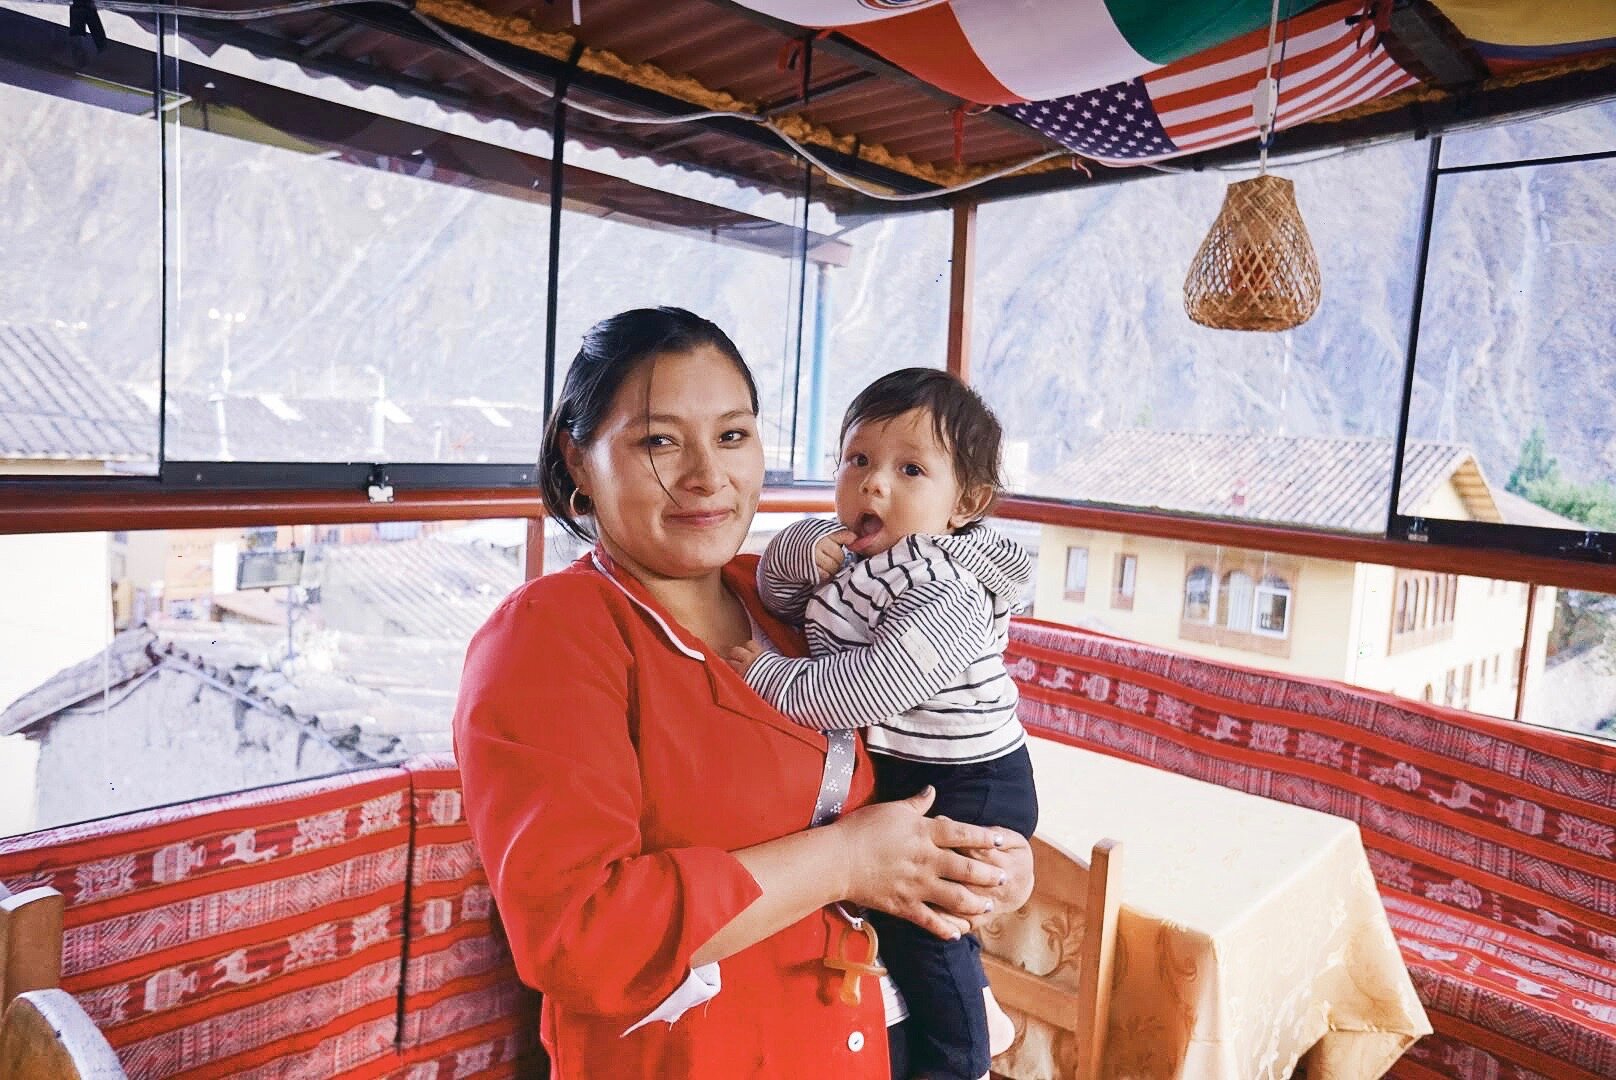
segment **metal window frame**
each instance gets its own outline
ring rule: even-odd
[[[1442,136],[1431,137],[1421,220],[1413,300],[1411,306],[1394,461],[1391,496],[1387,510],[1386,536],[1389,540],[1467,550],[1487,549],[1616,568],[1616,532],[1423,517],[1401,513],[1401,493],[1431,245],[1437,197],[1442,178],[1446,176],[1576,163],[1616,158],[1616,149],[1550,157],[1522,158],[1447,167],[1441,165]]]
[[[179,460],[168,457],[168,358],[172,304],[171,247],[174,223],[168,198],[174,165],[169,132],[174,104],[186,102],[182,87],[252,81],[174,56],[170,47],[182,35],[178,16],[153,15],[151,47],[115,41],[84,65],[72,60],[68,38],[60,25],[31,15],[0,9],[0,28],[7,40],[0,64],[50,70],[44,80],[61,96],[103,107],[118,107],[147,94],[146,112],[157,122],[157,163],[159,171],[159,334],[156,463],[118,474],[0,474],[0,519],[6,505],[37,506],[49,492],[61,492],[67,505],[102,493],[120,499],[184,503],[188,494],[218,493],[225,503],[245,497],[296,508],[298,493],[333,492],[359,493],[374,503],[388,503],[404,492],[468,492],[478,499],[491,490],[509,488],[520,498],[538,492],[537,462],[448,462],[340,460],[290,461]],[[553,148],[548,167],[550,197],[545,305],[546,333],[541,413],[547,422],[554,398],[557,366],[555,324],[559,301],[560,220],[565,190],[566,92],[576,68],[575,61],[556,68],[557,100],[549,121]],[[401,131],[419,129],[419,142],[453,148],[475,144],[471,159],[524,159],[532,155],[384,116],[380,121]],[[827,238],[810,236],[806,205],[799,224],[778,226],[792,234],[788,252],[772,252],[793,262],[797,282],[806,280],[806,263],[837,259],[836,252],[818,253]],[[230,42],[240,27],[187,18],[185,32]],[[794,335],[795,356],[785,356],[786,370],[801,370],[802,331]],[[265,86],[264,97],[310,98],[297,90]],[[334,116],[363,110],[311,98]],[[390,13],[381,12],[381,24],[396,32],[403,26]],[[801,200],[812,198],[809,175],[805,168]],[[801,397],[801,386],[793,386],[792,420]],[[292,64],[309,61],[278,54],[272,58]],[[355,22],[377,22],[367,10]],[[716,240],[717,234],[705,229],[697,235]],[[19,532],[0,520],[0,532]],[[795,465],[795,439],[787,451]],[[800,314],[802,295],[793,301]]]

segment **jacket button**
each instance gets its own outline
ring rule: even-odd
[[[847,1042],[848,1049],[855,1053],[861,1051],[865,1044],[865,1038],[862,1032],[858,1031],[854,1031],[849,1036]]]

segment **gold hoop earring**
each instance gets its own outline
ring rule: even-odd
[[[579,500],[581,493],[580,489],[574,488],[569,497],[568,503],[570,512],[574,518],[586,516],[590,511],[580,509]],[[588,496],[582,496],[587,500]]]

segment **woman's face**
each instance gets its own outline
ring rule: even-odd
[[[732,559],[745,540],[758,504],[764,477],[764,456],[747,384],[731,359],[709,345],[686,352],[663,354],[644,364],[624,382],[587,448],[563,441],[568,467],[581,492],[591,500],[601,542],[614,559],[643,581],[692,578],[715,572]]]

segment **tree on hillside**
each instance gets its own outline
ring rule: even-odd
[[[1528,487],[1536,482],[1556,479],[1558,475],[1558,459],[1547,455],[1542,425],[1535,425],[1521,446],[1518,463],[1506,482],[1506,491],[1530,498]]]
[[[1505,484],[1507,490],[1551,511],[1593,529],[1604,531],[1616,530],[1616,489],[1605,483],[1580,484],[1564,477],[1560,474],[1557,457],[1549,454],[1542,425],[1535,425],[1521,446],[1518,462]]]

